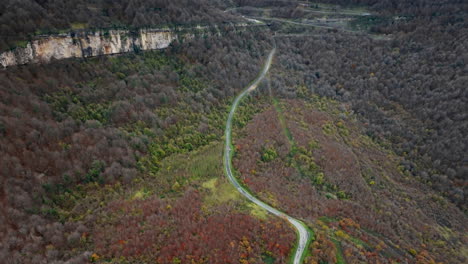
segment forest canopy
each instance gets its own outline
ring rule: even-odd
[[[103,28],[126,28],[174,25],[188,25],[221,23],[225,21],[235,21],[239,19],[225,14],[218,8],[223,6],[221,1],[203,0],[73,0],[3,0],[0,3],[0,50],[10,49],[19,46],[32,35],[65,32],[76,30]]]
[[[222,153],[225,122],[233,98],[256,77],[267,54],[275,46],[277,51],[266,81],[241,104],[234,125],[234,165],[240,174],[239,179],[263,200],[302,220],[317,233],[316,239],[309,247],[312,259],[318,263],[331,263],[346,260],[350,263],[466,263],[466,242],[468,123],[468,2],[460,0],[431,1],[427,0],[326,0],[318,1],[245,0],[4,0],[0,2],[0,51],[23,46],[35,35],[105,28],[130,28],[187,25],[210,25],[208,33],[174,41],[167,49],[88,58],[53,60],[47,64],[29,64],[0,70],[0,243],[0,259],[13,263],[87,263],[91,262],[160,263],[212,263],[209,258],[228,263],[285,263],[294,242],[294,232],[281,219],[271,218],[245,202],[223,176]],[[315,27],[308,22],[326,16],[364,26],[362,31]],[[269,21],[259,26],[234,27],[229,23],[249,20],[248,14],[255,14],[255,19]],[[359,10],[348,16],[338,12],[346,7]],[[278,19],[272,23],[268,16]]]

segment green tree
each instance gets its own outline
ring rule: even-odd
[[[269,162],[273,160],[278,157],[278,155],[276,151],[273,147],[266,147],[268,148],[264,148],[262,152],[261,159],[264,162]]]

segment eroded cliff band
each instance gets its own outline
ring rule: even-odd
[[[46,36],[40,36],[30,42],[27,43],[25,47],[18,47],[13,50],[4,52],[0,54],[0,65],[4,68],[12,66],[33,63],[47,63],[54,59],[57,60],[71,58],[82,58],[133,52],[137,50],[154,50],[167,48],[174,40],[192,38],[198,33],[212,33],[211,27],[199,27],[181,29],[177,30],[156,28],[152,29],[140,29],[136,31],[126,30],[101,30],[90,32],[85,32],[61,34]],[[242,24],[233,25],[236,29],[259,25]],[[219,30],[216,26],[215,31]]]

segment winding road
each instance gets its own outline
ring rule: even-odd
[[[296,250],[293,261],[294,264],[300,264],[304,256],[306,247],[311,237],[310,233],[304,224],[298,220],[276,209],[256,198],[241,185],[233,174],[232,163],[232,158],[233,152],[231,136],[232,134],[232,123],[235,112],[241,100],[251,92],[256,89],[259,83],[264,79],[270,68],[276,49],[273,49],[270,53],[261,73],[253,83],[244,90],[241,94],[237,96],[232,106],[227,120],[225,132],[224,164],[226,174],[229,180],[240,193],[252,202],[263,208],[273,214],[290,222],[295,228],[299,237]]]

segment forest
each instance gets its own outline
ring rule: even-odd
[[[467,263],[467,243],[468,109],[468,5],[465,1],[343,0],[300,1],[260,0],[65,0],[6,0],[0,2],[0,51],[20,47],[34,36],[106,28],[136,29],[149,26],[208,25],[218,29],[217,33],[174,42],[168,49],[82,59],[55,60],[48,64],[31,64],[0,69],[0,257],[7,263],[288,263],[296,243],[295,230],[283,220],[270,215],[241,197],[225,178],[222,161],[222,142],[229,107],[236,95],[256,78],[268,53],[276,46],[277,52],[266,81],[242,103],[235,120],[233,134],[235,149],[233,164],[242,183],[260,199],[305,222],[314,235],[303,263]],[[345,20],[357,31],[315,27],[305,23],[313,16],[321,19],[323,10],[337,13],[325,16]],[[267,26],[237,29],[229,24],[245,21],[250,17],[260,20],[265,19]],[[338,11],[353,9],[369,12],[370,16],[342,15]]]
[[[7,50],[20,46],[27,40],[36,35],[84,30],[108,28],[132,28],[202,24],[207,25],[231,21],[236,21],[240,19],[225,14],[219,9],[212,6],[220,7],[224,5],[223,1],[209,0],[95,0],[66,0],[62,1],[46,0],[5,0],[0,2],[0,51]]]
[[[92,219],[75,221],[72,210],[81,203],[70,199],[94,183],[102,186],[119,183],[130,186],[141,177],[155,175],[161,168],[160,164],[163,159],[174,154],[192,151],[220,139],[223,127],[226,99],[248,83],[259,67],[258,63],[247,63],[258,61],[270,45],[266,37],[258,34],[254,42],[252,32],[232,32],[224,37],[208,40],[201,38],[188,43],[175,44],[171,49],[164,52],[151,52],[118,57],[105,57],[84,61],[62,61],[47,65],[30,65],[1,72],[1,123],[2,179],[2,222],[3,254],[8,260],[19,259],[23,264],[36,259],[49,261],[66,257],[65,249],[71,250],[66,243],[68,234],[83,233],[85,223],[93,223]],[[36,252],[45,250],[48,245],[60,253],[40,257]],[[218,71],[213,59],[219,64],[225,65],[223,71]]]
[[[449,13],[435,17],[422,15],[407,22],[377,25],[370,31],[387,33],[395,36],[390,42],[384,41],[366,40],[352,35],[330,34],[305,42],[300,39],[281,39],[277,45],[291,52],[282,57],[282,65],[292,73],[288,79],[276,78],[272,81],[275,88],[288,94],[287,86],[301,84],[319,95],[337,99],[352,105],[352,110],[363,117],[369,136],[377,138],[383,137],[390,140],[396,153],[406,158],[402,165],[411,175],[430,184],[437,190],[447,195],[457,205],[466,210],[466,177],[468,173],[466,164],[467,142],[467,80],[466,76],[468,59],[465,49],[467,42],[462,36],[467,34],[467,22],[456,17],[461,17],[462,13],[453,14]],[[312,48],[319,52],[309,53]]]

